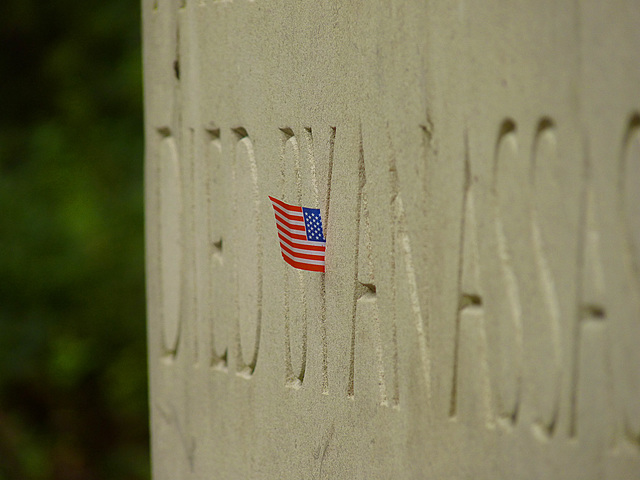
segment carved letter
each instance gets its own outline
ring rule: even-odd
[[[232,205],[233,223],[233,232],[230,246],[235,263],[233,270],[233,283],[236,289],[235,300],[235,307],[237,322],[236,354],[237,372],[245,376],[250,376],[255,368],[259,348],[262,312],[262,233],[260,217],[260,195],[258,185],[258,172],[253,145],[245,130],[239,128],[234,130],[238,139],[235,146],[235,158],[232,171],[234,190]]]
[[[165,350],[175,354],[177,347],[180,327],[181,307],[180,302],[181,298],[182,262],[183,258],[182,243],[182,199],[181,176],[177,150],[174,139],[170,136],[163,139],[160,146],[160,164],[159,168],[160,186],[160,223],[161,227],[160,240],[162,309],[163,343]]]

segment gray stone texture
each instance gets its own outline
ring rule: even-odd
[[[640,4],[633,0],[505,1],[144,0],[148,321],[153,470],[155,479],[640,479]],[[270,195],[291,203],[321,210],[327,242],[325,274],[297,270],[282,261]]]

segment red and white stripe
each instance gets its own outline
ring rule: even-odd
[[[295,268],[310,271],[325,272],[325,242],[309,241],[307,238],[302,207],[290,205],[273,197],[269,196],[275,212],[276,225],[283,259],[289,264]]]

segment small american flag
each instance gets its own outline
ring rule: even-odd
[[[320,210],[316,209],[290,205],[269,195],[275,212],[276,225],[283,259],[289,264],[295,268],[310,271],[325,272],[325,250],[326,242],[323,233]]]

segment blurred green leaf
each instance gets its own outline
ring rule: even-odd
[[[0,3],[0,70],[0,231],[0,452],[0,478],[89,478],[140,479],[149,477],[143,247],[142,160],[143,149],[139,3],[126,0],[99,2],[71,0],[44,3],[33,0],[6,0]]]

